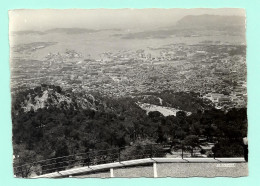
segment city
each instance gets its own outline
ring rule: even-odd
[[[18,58],[14,60],[15,65],[12,68],[12,74],[12,91],[18,90],[22,87],[33,87],[42,83],[58,85],[66,89],[71,88],[76,91],[77,90],[83,89],[89,92],[99,92],[104,95],[114,97],[130,96],[152,92],[158,92],[171,89],[177,92],[198,92],[203,98],[211,100],[216,106],[216,108],[231,107],[246,107],[247,102],[246,81],[246,46],[242,45],[226,45],[208,44],[191,45],[184,45],[184,44],[165,46],[160,48],[152,48],[148,51],[143,50],[131,51],[119,51],[115,53],[108,52],[100,54],[100,57],[96,59],[84,59],[81,54],[69,49],[64,53],[49,53],[43,61],[27,62]]]

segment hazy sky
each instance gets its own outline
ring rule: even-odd
[[[29,30],[43,31],[48,29],[57,28],[68,28],[73,27],[95,29],[109,29],[113,28],[126,29],[131,28],[138,29],[149,29],[157,27],[165,27],[174,25],[178,20],[187,15],[199,15],[203,14],[220,15],[226,15],[245,16],[245,9],[222,9],[113,9],[68,9],[64,10],[52,9],[44,9],[34,10],[30,9],[13,10],[9,11],[10,31]]]

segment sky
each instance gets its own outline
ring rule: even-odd
[[[245,16],[245,9],[227,8],[220,9],[67,9],[63,10],[59,9],[27,9],[9,10],[9,25],[10,31],[19,31],[26,30],[43,31],[55,28],[77,28],[100,29],[137,29],[146,30],[154,28],[171,26],[175,24],[178,20],[187,15],[200,15],[205,14],[216,15],[239,16]]]

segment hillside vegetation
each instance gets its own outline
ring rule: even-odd
[[[69,90],[62,90],[60,87],[51,85],[42,85],[33,89],[20,92],[13,96],[12,101],[13,140],[14,154],[14,161],[15,165],[21,165],[39,160],[87,152],[91,150],[98,150],[107,149],[115,147],[126,147],[124,155],[130,155],[135,152],[127,149],[127,146],[134,146],[137,144],[149,144],[154,143],[169,144],[173,147],[178,147],[182,145],[193,148],[193,144],[197,142],[197,138],[202,137],[206,137],[208,142],[216,143],[214,151],[217,156],[223,157],[243,156],[242,137],[246,136],[247,130],[247,121],[246,108],[240,109],[233,109],[228,112],[224,112],[210,107],[206,107],[195,111],[195,107],[191,109],[192,113],[188,116],[184,111],[179,111],[174,115],[165,116],[157,111],[147,113],[135,103],[139,97],[129,98],[117,98],[117,99],[102,97],[97,94],[89,94],[85,92],[73,92]],[[186,110],[195,105],[187,105],[185,101],[181,101],[181,92],[176,98],[172,92],[166,96],[162,94],[161,97],[167,106],[175,106],[180,109]],[[190,95],[191,103],[196,103],[195,106],[204,105],[203,101],[199,102],[200,99],[191,99],[195,95]],[[186,100],[189,94],[184,93],[182,98]],[[145,101],[149,102],[149,100],[140,99],[140,101]]]

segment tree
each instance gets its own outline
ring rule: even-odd
[[[185,138],[183,141],[183,145],[187,147],[190,151],[191,152],[191,156],[193,156],[193,152],[194,148],[199,147],[200,147],[199,137],[194,135],[190,135],[186,137]]]
[[[42,157],[36,153],[34,152],[36,151],[26,149],[24,145],[17,146],[19,145],[14,144],[14,158],[13,162],[14,168],[14,174],[19,177],[29,177],[32,173],[39,174],[41,171],[41,167],[37,164],[35,164],[35,162],[40,160]]]
[[[152,111],[148,113],[148,116],[155,122],[159,121],[163,116],[159,111]]]
[[[236,142],[231,142],[227,139],[223,139],[218,142],[212,149],[212,150],[215,155],[215,157],[242,157],[244,155],[244,151],[242,141],[242,137],[241,140]]]
[[[121,153],[121,160],[139,159],[151,157],[164,157],[165,155],[163,148],[161,145],[157,145],[155,144],[151,141],[147,139],[147,140],[140,141],[136,141],[136,143],[129,147],[126,147]]]

